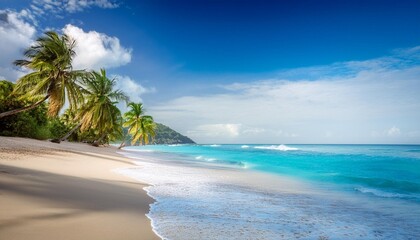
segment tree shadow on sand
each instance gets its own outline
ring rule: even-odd
[[[57,174],[41,171],[3,165],[0,164],[1,174],[8,179],[13,180],[13,185],[6,182],[0,182],[0,194],[7,194],[20,195],[29,199],[38,200],[42,200],[47,206],[70,210],[63,213],[40,214],[7,220],[0,223],[0,232],[3,228],[27,224],[33,220],[51,219],[58,218],[65,218],[80,214],[87,212],[106,212],[121,211],[133,213],[137,213],[142,216],[149,211],[148,206],[144,204],[144,201],[153,202],[151,199],[139,193],[143,185],[134,181],[101,181],[97,180]]]

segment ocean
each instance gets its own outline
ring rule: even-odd
[[[139,166],[135,168],[120,169],[116,171],[152,185],[145,189],[156,201],[152,204],[148,216],[151,220],[155,232],[164,239],[329,239],[420,239],[420,145],[254,145],[161,145],[129,147],[120,153],[133,159]]]

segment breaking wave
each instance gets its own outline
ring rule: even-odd
[[[289,147],[285,145],[281,144],[282,145],[279,145],[275,146],[277,145],[265,146],[259,146],[253,147],[256,149],[264,149],[269,150],[286,151],[291,151],[300,150],[297,148]]]
[[[386,198],[403,198],[407,199],[412,198],[417,198],[414,196],[406,194],[394,193],[382,191],[377,189],[361,187],[356,187],[355,190],[361,193],[374,195],[374,196]]]

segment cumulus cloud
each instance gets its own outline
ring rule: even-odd
[[[110,68],[125,65],[131,61],[131,49],[121,46],[119,39],[116,37],[112,37],[105,34],[94,31],[85,32],[82,28],[68,24],[63,28],[63,32],[76,40],[76,56],[73,62],[73,67],[76,69],[93,69],[97,70],[100,68]]]
[[[311,79],[292,80],[285,78],[274,78],[250,82],[239,82],[222,86],[225,91],[221,93],[181,97],[165,103],[154,106],[151,110],[156,119],[170,125],[184,133],[191,133],[198,142],[209,142],[207,130],[212,131],[216,134],[218,142],[301,143],[387,143],[398,138],[387,138],[380,134],[371,134],[375,132],[383,132],[383,129],[389,129],[388,134],[394,136],[399,136],[398,141],[415,142],[420,143],[420,139],[406,136],[396,127],[388,128],[396,124],[410,132],[419,131],[418,119],[420,119],[420,68],[419,64],[405,64],[405,59],[393,56],[364,62],[367,64],[363,67],[363,62],[340,63],[340,69],[347,65],[348,71],[344,71],[341,75],[326,75],[315,80]],[[256,129],[264,129],[264,131],[247,134],[243,131],[242,126],[251,126]],[[226,126],[233,126],[234,131]],[[333,64],[332,68],[338,67]]]
[[[33,17],[28,11],[24,10],[17,12],[9,10],[0,10],[0,50],[1,54],[0,61],[0,77],[13,81],[14,81],[20,77],[25,73],[25,70],[19,69],[13,66],[12,61],[24,58],[22,54],[24,49],[30,46],[33,40],[36,30],[34,24],[30,22]]]
[[[93,69],[118,67],[126,64],[131,61],[131,49],[122,46],[118,38],[94,31],[86,32],[81,28],[68,24],[62,29],[63,33],[67,34],[77,41],[76,49],[76,56],[73,61],[73,67],[76,69]],[[23,10],[19,12],[8,10],[0,10],[0,51],[3,55],[0,59],[0,77],[14,81],[23,75],[27,73],[27,70],[15,67],[12,64],[14,60],[23,58],[23,50],[31,45],[34,41],[36,33],[36,27],[32,20],[34,19],[30,12]]]
[[[130,100],[130,101],[137,102],[142,102],[142,100],[141,96],[146,93],[154,92],[156,90],[153,88],[147,88],[138,83],[129,77],[127,76],[114,75],[113,77],[116,78],[117,82],[117,89],[119,89],[129,96]]]
[[[137,82],[128,76],[116,75],[112,75],[111,77],[116,79],[116,89],[118,89],[122,91],[129,97],[129,101],[131,102],[140,103],[138,102],[143,103],[143,101],[142,96],[145,94],[152,93],[156,91],[154,87],[146,87]],[[117,107],[122,111],[120,112],[125,112],[128,110],[127,105],[125,102],[121,101],[117,104]]]
[[[105,8],[110,9],[119,7],[119,3],[115,1],[107,0],[33,0],[30,7],[33,12],[38,15],[43,15],[48,12],[48,13],[52,13],[58,16],[64,12],[74,13],[83,11],[85,9],[93,7]]]

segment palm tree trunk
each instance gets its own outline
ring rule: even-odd
[[[99,139],[94,141],[92,144],[93,146],[98,147],[100,142],[100,141],[104,140],[103,139],[106,135],[106,133],[103,133]]]
[[[68,139],[67,138],[77,130],[82,124],[83,123],[80,123],[78,124],[66,134],[66,135],[59,139],[60,141],[64,141]]]
[[[96,141],[100,142],[106,137],[107,133],[103,133],[102,136]]]
[[[125,146],[125,141],[127,134],[124,134],[123,140],[119,147],[117,148],[120,149]]]
[[[48,99],[50,95],[46,95],[44,98],[37,102],[32,105],[18,109],[11,110],[6,112],[0,113],[0,118],[1,118],[12,115],[16,114],[21,112],[30,110],[38,106]]]
[[[125,148],[125,141],[123,141],[118,148],[119,149],[123,148],[124,146]]]

